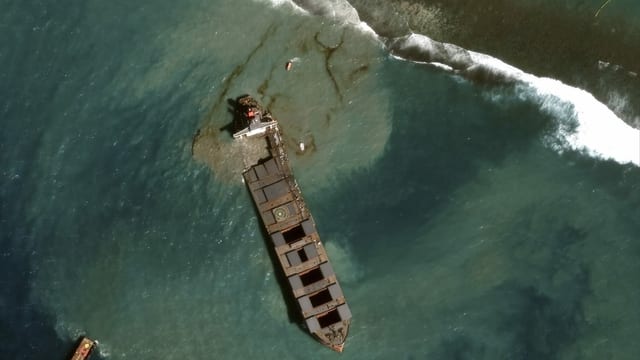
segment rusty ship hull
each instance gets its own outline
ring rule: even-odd
[[[294,298],[307,329],[319,342],[336,351],[342,352],[349,331],[352,315],[349,307],[316,228],[316,224],[307,207],[291,170],[278,123],[269,116],[265,119],[261,118],[263,110],[249,98],[245,100],[246,113],[255,117],[243,119],[251,125],[235,134],[246,134],[252,131],[266,141],[267,157],[246,162],[243,177],[278,260],[281,270],[289,283],[291,294]],[[236,139],[246,139],[246,135],[240,135]],[[265,131],[254,131],[263,126]]]
[[[97,341],[91,339],[87,337],[82,337],[75,351],[70,360],[87,360],[97,345]]]

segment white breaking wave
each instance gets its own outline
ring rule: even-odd
[[[524,98],[539,105],[541,109],[553,115],[559,121],[555,141],[549,141],[548,145],[561,152],[569,149],[582,152],[595,157],[614,160],[622,164],[631,163],[640,166],[640,131],[627,124],[610,109],[587,91],[567,85],[558,80],[532,75],[491,56],[471,51],[452,44],[437,42],[424,35],[414,34],[394,39],[384,39],[378,36],[370,26],[360,20],[357,10],[344,0],[315,1],[311,0],[269,0],[273,5],[280,6],[286,3],[305,10],[308,14],[332,18],[370,33],[383,43],[393,57],[419,63],[426,63],[471,79],[481,78],[486,81],[507,82],[515,84]],[[575,127],[570,121],[575,121]]]
[[[290,0],[254,0],[254,1],[263,3],[267,3],[273,6],[274,7],[288,7],[299,13],[309,15],[310,13],[305,9],[296,4],[294,1]]]
[[[565,106],[567,103],[573,106],[573,116],[578,122],[577,127],[572,131],[563,132],[563,127],[559,127],[559,135],[565,138],[570,148],[580,151],[584,151],[593,156],[612,159],[621,163],[633,163],[640,166],[640,131],[632,127],[619,118],[606,106],[593,97],[593,95],[584,90],[567,85],[557,80],[548,78],[539,78],[529,74],[524,74],[522,80],[531,86],[536,97],[546,97],[551,96],[555,97],[559,107]]]
[[[623,121],[610,109],[596,99],[587,91],[567,85],[558,80],[534,76],[488,55],[466,50],[451,44],[439,43],[421,34],[414,34],[389,41],[388,48],[395,57],[413,61],[430,63],[470,78],[481,76],[490,80],[508,81],[517,84],[522,95],[528,100],[538,104],[543,110],[555,116],[560,122],[556,136],[562,141],[549,142],[550,146],[560,151],[568,149],[584,152],[591,156],[607,159],[612,159],[622,164],[631,163],[640,166],[640,130],[634,128]],[[567,120],[576,120],[576,126],[569,126]]]
[[[366,33],[378,38],[377,34],[367,23],[360,20],[357,10],[345,0],[325,0],[321,1],[315,0],[255,0],[268,3],[275,7],[291,7],[305,14],[323,17],[345,24],[352,26]]]
[[[315,0],[291,0],[291,2],[304,9],[311,14],[331,19],[353,25],[358,25],[362,23],[356,10],[347,1],[341,0],[325,0],[321,1]]]

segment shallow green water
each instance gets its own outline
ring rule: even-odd
[[[633,335],[638,332],[637,287],[640,222],[640,168],[566,151],[560,154],[547,145],[547,136],[557,127],[558,119],[508,90],[475,85],[437,69],[390,58],[371,36],[331,19],[304,15],[287,6],[273,9],[268,3],[193,0],[177,6],[172,3],[107,4],[97,1],[57,4],[6,3],[1,20],[6,29],[0,60],[2,81],[1,230],[0,354],[17,359],[63,358],[81,333],[100,339],[100,358],[117,359],[242,359],[251,357],[286,359],[334,357],[291,321],[249,198],[237,176],[233,148],[224,132],[216,133],[213,169],[191,157],[192,135],[200,128],[219,129],[230,120],[225,100],[248,92],[260,98],[280,120],[290,145],[294,170],[354,313],[353,325],[343,357],[351,359],[604,359],[631,359],[638,351]],[[296,156],[296,142],[313,140],[316,150]],[[284,61],[296,58],[292,72],[284,72]]]

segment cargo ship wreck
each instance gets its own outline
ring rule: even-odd
[[[320,342],[335,351],[342,352],[347,337],[352,316],[351,312],[317,231],[315,223],[303,199],[301,191],[293,176],[285,149],[278,122],[250,96],[242,96],[236,102],[236,128],[242,128],[233,135],[236,141],[248,143],[257,141],[266,147],[263,156],[244,156],[245,167],[243,178],[253,200],[283,273],[286,278],[307,330]]]
[[[70,360],[87,360],[97,345],[97,341],[91,339],[83,336],[80,340],[76,349]]]

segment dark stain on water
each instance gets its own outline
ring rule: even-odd
[[[369,70],[369,66],[367,63],[366,65],[362,65],[357,68],[354,70],[349,74],[348,73],[348,78],[349,82],[354,82],[360,79]]]
[[[259,42],[247,56],[243,62],[235,67],[228,77],[226,77],[223,83],[222,89],[212,107],[206,117],[206,122],[210,123],[212,118],[217,112],[220,106],[226,102],[224,101],[228,96],[228,92],[233,82],[245,69],[258,52],[258,51],[264,47],[270,37],[276,32],[277,28],[276,24],[271,24],[261,37]]]
[[[576,252],[580,250],[589,233],[565,220],[560,220],[552,214],[546,204],[529,207],[515,218],[521,219],[513,224],[509,244],[512,249],[508,250],[520,268],[514,270],[514,274],[511,279],[486,293],[486,298],[478,303],[491,304],[487,315],[496,321],[487,325],[500,339],[509,339],[509,346],[505,351],[505,357],[516,359],[558,359],[566,348],[576,342],[582,329],[586,326],[583,301],[592,294],[589,268],[579,257]],[[469,306],[470,311],[479,311],[476,306]]]
[[[346,30],[343,30],[341,34],[340,40],[338,44],[334,46],[329,46],[324,44],[319,38],[321,32],[315,33],[314,38],[315,42],[319,45],[322,50],[324,54],[324,66],[325,70],[331,81],[335,92],[337,97],[342,104],[343,102],[343,95],[341,91],[335,76],[332,70],[331,59],[335,53],[344,43],[345,34]]]
[[[584,323],[582,300],[583,292],[576,297],[571,294],[552,294],[546,293],[535,287],[514,284],[502,286],[495,291],[496,299],[509,299],[509,304],[505,304],[498,320],[497,332],[508,338],[512,339],[511,349],[509,353],[509,358],[522,359],[559,359],[563,349],[575,342]],[[582,288],[588,277],[584,277],[575,279]]]
[[[275,93],[271,95],[267,104],[265,108],[268,109],[269,109],[273,108],[279,98],[286,95],[280,93]]]
[[[578,339],[581,330],[585,325],[583,301],[592,294],[589,266],[580,257],[580,251],[589,235],[587,231],[558,216],[554,211],[562,211],[562,203],[547,204],[543,201],[525,208],[517,215],[510,231],[506,231],[510,253],[518,267],[510,280],[489,292],[485,303],[495,303],[492,311],[497,319],[494,331],[506,339],[513,339],[508,358],[521,359],[559,359],[564,349]]]
[[[269,84],[276,70],[281,68],[279,64],[271,67],[271,69],[268,75],[260,85],[258,86],[257,91],[263,98],[266,97],[266,94],[269,87]],[[267,109],[269,109],[268,106]]]
[[[533,285],[512,281],[502,284],[488,291],[483,297],[474,299],[467,304],[455,308],[455,313],[466,312],[477,315],[481,323],[461,324],[443,329],[443,337],[426,358],[433,359],[493,359],[497,355],[501,358],[526,360],[531,359],[560,359],[564,350],[576,342],[585,324],[582,301],[588,292],[588,276],[582,274],[575,278],[579,292],[563,291],[551,293]],[[452,317],[448,322],[457,322],[456,318]]]

